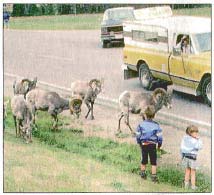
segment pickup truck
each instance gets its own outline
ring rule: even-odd
[[[102,24],[101,22],[101,38],[102,46],[103,48],[110,47],[112,43],[118,42],[119,43],[124,43],[123,32],[123,22],[126,20],[133,20],[135,19],[134,14],[134,8],[132,7],[117,7],[119,8],[114,8],[108,9],[104,12]]]
[[[151,89],[154,83],[157,82],[163,81],[168,85],[173,85],[173,89],[179,91],[203,97],[204,101],[209,105],[211,105],[211,19],[209,18],[186,16],[175,16],[171,16],[154,18],[143,20],[128,21],[124,23],[124,41],[125,45],[123,49],[123,63],[122,67],[124,71],[124,79],[130,79],[128,78],[138,77],[143,88],[147,89]]]

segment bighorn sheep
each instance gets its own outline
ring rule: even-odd
[[[25,99],[24,100],[24,95],[15,95],[11,100],[11,107],[14,120],[15,127],[16,131],[16,137],[20,136],[22,135],[28,144],[29,141],[32,142],[32,128],[31,124],[32,120],[32,115],[30,110]],[[17,123],[18,121],[18,125]]]
[[[72,96],[76,95],[80,95],[84,101],[88,109],[88,111],[85,117],[86,119],[91,111],[91,117],[92,121],[94,118],[93,111],[93,107],[95,100],[96,99],[98,94],[101,92],[103,85],[103,79],[100,80],[96,79],[92,79],[92,80],[88,82],[84,81],[76,81],[72,83],[71,82],[71,86]]]
[[[152,94],[147,93],[143,92],[133,91],[124,91],[119,97],[119,105],[120,111],[118,127],[118,133],[121,133],[120,124],[121,120],[125,115],[125,122],[126,124],[129,128],[132,134],[134,134],[134,132],[131,127],[129,123],[129,113],[138,114],[142,115],[145,118],[144,112],[148,105],[153,105],[155,108],[155,112],[158,112],[163,106],[163,105],[167,107],[167,108],[171,108],[172,92],[170,88],[168,92],[165,89],[161,88],[156,88]]]
[[[53,129],[57,130],[58,121],[58,117],[56,116],[64,110],[71,109],[69,110],[73,113],[77,113],[80,112],[80,108],[82,103],[82,100],[78,98],[72,98],[70,102],[68,101],[70,100],[61,97],[55,92],[51,92],[37,88],[35,88],[27,93],[26,97],[26,101],[29,103],[33,118],[33,124],[35,124],[35,114],[37,110],[46,111],[51,115],[54,120],[53,127]]]
[[[26,94],[31,90],[35,88],[37,83],[37,77],[35,77],[32,81],[26,78],[22,79],[19,81],[17,83],[16,79],[13,84],[13,89],[14,95],[19,94],[23,94],[24,96],[24,98],[26,98]]]

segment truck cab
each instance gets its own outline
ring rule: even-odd
[[[167,85],[173,85],[173,89],[179,91],[195,95],[201,95],[207,104],[211,106],[211,22],[210,18],[195,17],[189,16],[172,16],[161,17],[142,20],[137,20],[133,22],[128,22],[124,23],[124,40],[125,46],[123,50],[123,62],[124,78],[127,79],[135,77],[139,77],[140,82],[143,88],[147,89],[151,89],[154,82],[164,81]]]

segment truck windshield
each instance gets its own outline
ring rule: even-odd
[[[134,17],[133,10],[131,9],[125,9],[123,10],[113,10],[109,12],[108,19],[117,20],[123,20],[130,19],[134,19]]]
[[[207,33],[194,34],[193,37],[193,41],[195,42],[196,48],[198,52],[203,52],[210,51],[211,49],[211,32],[209,32]]]

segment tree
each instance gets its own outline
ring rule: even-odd
[[[15,4],[14,3],[13,8],[12,16],[24,16],[24,10],[25,12],[24,4]]]

